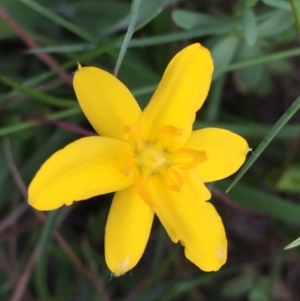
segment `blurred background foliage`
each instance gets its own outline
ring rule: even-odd
[[[0,300],[19,301],[78,300],[203,300],[300,301],[300,264],[299,247],[284,252],[284,247],[300,236],[300,138],[299,97],[294,103],[293,111],[289,107],[300,94],[300,5],[298,0],[211,0],[151,0],[141,0],[135,32],[130,42],[118,76],[132,90],[142,108],[146,105],[171,57],[185,46],[199,41],[211,50],[215,64],[214,78],[209,96],[195,123],[195,127],[217,126],[232,130],[246,137],[258,159],[249,163],[245,174],[226,195],[225,191],[235,177],[211,185],[214,203],[223,219],[229,242],[229,262],[217,273],[203,273],[185,259],[181,246],[173,245],[156,219],[145,255],[133,271],[119,278],[112,278],[103,259],[104,227],[112,195],[97,197],[51,213],[36,212],[26,204],[26,187],[42,163],[55,151],[81,136],[88,135],[93,131],[78,106],[72,86],[72,76],[78,60],[82,65],[95,65],[112,72],[125,34],[131,19],[131,1],[88,0],[0,0],[0,163]],[[255,153],[259,145],[264,152]],[[285,120],[276,123],[284,114]]]

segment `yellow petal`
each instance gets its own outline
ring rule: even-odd
[[[94,196],[122,189],[131,185],[131,179],[125,176],[121,171],[123,162],[131,151],[131,149],[126,143],[110,138],[94,136],[80,139],[68,145],[55,153],[45,162],[37,173],[29,186],[28,195],[28,201],[30,205],[39,210],[51,210],[56,209],[65,204],[70,205],[74,201],[84,200]]]
[[[140,118],[141,110],[133,96],[126,86],[115,77],[109,73],[96,67],[82,67],[79,65],[78,70],[74,76],[73,83],[76,95],[80,105],[84,113],[96,131],[103,136],[111,137],[119,139],[123,139],[124,126],[129,126],[137,124]]]
[[[188,259],[201,269],[205,271],[216,271],[226,262],[227,252],[227,240],[222,222],[218,214],[212,205],[208,202],[204,202],[208,191],[200,180],[197,189],[192,190],[188,183],[182,187],[180,192],[173,191],[165,188],[161,183],[159,176],[151,178],[151,192],[156,200],[155,203],[155,212],[169,235],[171,239],[174,243],[181,242],[185,249],[185,254]]]
[[[174,147],[182,146],[189,136],[192,130],[192,125],[195,119],[195,112],[200,109],[207,95],[210,86],[213,69],[213,62],[209,51],[199,44],[193,44],[179,52],[171,61],[168,66],[159,85],[150,102],[142,114],[141,123],[142,129],[145,134],[145,138],[151,141],[156,140],[159,136],[162,129],[172,127],[182,130],[181,136],[177,138]]]
[[[239,169],[246,159],[246,156],[250,149],[246,141],[240,136],[227,130],[216,128],[204,128],[206,129],[197,130],[193,132],[184,147],[206,152],[208,159],[197,166],[200,171],[203,181],[207,182],[219,180],[228,177]]]
[[[109,212],[105,233],[105,256],[108,267],[114,275],[119,276],[132,269],[138,262],[144,252],[149,237],[154,215],[154,213],[145,203],[145,202],[140,198],[133,185],[116,193]]]

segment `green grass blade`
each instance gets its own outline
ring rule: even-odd
[[[203,29],[199,28],[191,30],[165,34],[152,37],[141,38],[137,39],[132,39],[129,45],[129,47],[140,47],[157,45],[175,42],[199,37],[210,34],[209,30],[207,28]]]
[[[297,111],[299,110],[300,106],[300,95],[286,111],[282,116],[276,123],[260,144],[246,163],[240,170],[239,172],[231,184],[226,191],[227,192],[239,181],[246,172],[253,164],[256,160],[269,144],[277,134],[284,126]]]
[[[27,51],[26,52],[27,54],[46,53],[71,53],[87,51],[95,48],[95,46],[88,43],[79,43],[75,44],[68,44],[62,45],[48,46],[30,49]]]
[[[32,128],[33,128],[42,124],[39,122],[32,121],[28,121],[22,123],[2,128],[0,128],[0,137],[12,134]],[[77,106],[70,109],[63,110],[59,112],[51,114],[45,117],[46,119],[51,120],[56,120],[71,117],[76,115],[82,112],[78,105]],[[150,87],[146,87],[133,90],[132,93],[135,96],[141,96],[147,94],[151,92],[155,89],[155,86],[148,86]]]
[[[260,189],[253,186],[247,185],[240,182],[231,192],[230,190],[229,196],[237,203],[241,205],[246,208],[250,209],[256,212],[267,215],[272,218],[297,225],[300,225],[300,205],[295,203],[290,202],[278,196],[273,195],[262,191]],[[222,190],[229,186],[229,180],[224,180],[216,183],[215,182],[215,186]]]
[[[290,11],[291,9],[291,7],[287,1],[283,0],[262,0],[263,3],[271,7],[277,8],[278,9]],[[300,0],[295,0],[298,1]]]
[[[250,67],[254,65],[262,64],[278,60],[286,59],[291,57],[298,56],[300,55],[300,49],[299,47],[297,48],[284,51],[259,57],[258,58],[236,63],[231,64],[227,69],[227,71],[237,70],[240,69]]]
[[[72,32],[78,36],[91,43],[96,44],[99,42],[97,38],[92,35],[88,32],[70,22],[67,21],[63,18],[54,13],[45,7],[34,1],[30,0],[18,0],[37,12],[41,14],[55,23]]]
[[[52,235],[55,230],[58,219],[63,210],[59,209],[51,212],[48,216],[45,224],[42,231],[40,239],[38,243],[38,250],[36,267],[35,278],[35,282],[36,290],[38,294],[41,301],[50,301],[51,299],[48,289],[46,276],[47,272],[47,259],[49,255],[49,248],[51,244]]]
[[[39,101],[49,105],[66,108],[67,107],[72,107],[77,106],[77,103],[73,100],[69,100],[67,99],[54,97],[35,90],[29,87],[24,86],[6,77],[2,76],[0,76],[0,81],[17,90],[22,93],[26,94]]]
[[[286,250],[296,247],[300,245],[300,237],[288,245],[284,248]]]
[[[300,37],[300,1],[298,0],[290,0],[290,5],[291,3],[293,13],[295,18],[297,30],[298,30],[298,34]]]
[[[63,64],[58,68],[43,73],[23,83],[23,86],[27,86],[32,87],[38,85],[47,80],[51,78],[61,71],[71,68],[75,71],[78,61],[82,63],[93,59],[101,55],[110,51],[114,47],[119,44],[123,38],[123,34],[122,36],[116,38],[110,42],[102,45],[100,45],[93,49],[74,58]],[[18,94],[16,90],[0,96],[0,102],[10,97],[16,96]]]
[[[35,127],[41,124],[42,123],[31,121],[27,121],[29,122],[24,122],[16,125],[10,126],[5,127],[0,129],[0,137],[15,133]],[[56,120],[73,116],[79,114],[81,111],[78,106],[77,108],[68,109],[57,113],[49,114],[46,118],[50,120]]]
[[[242,11],[242,21],[244,36],[246,42],[249,46],[253,46],[256,44],[257,38],[257,33],[258,35],[257,28],[257,23],[255,15],[252,9],[250,8],[246,5],[244,5]]]
[[[119,54],[114,70],[114,75],[117,76],[120,67],[126,52],[131,39],[133,34],[135,30],[135,26],[137,21],[138,14],[141,0],[133,0],[132,3],[130,17],[130,21],[127,32],[124,38]]]
[[[202,122],[196,121],[194,125],[194,129],[200,129],[208,127],[214,127],[223,128],[229,130],[249,139],[262,140],[269,132],[272,128],[272,126],[261,124],[252,123],[248,124],[248,123],[243,124],[237,123],[238,124],[219,122]],[[286,125],[274,138],[274,140],[279,141],[285,141],[297,139],[299,137],[300,129],[300,125],[294,124]]]

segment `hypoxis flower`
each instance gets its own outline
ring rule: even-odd
[[[94,67],[79,67],[74,77],[74,88],[82,110],[99,135],[80,139],[68,145],[51,156],[39,170],[29,187],[29,204],[39,210],[50,210],[98,195],[116,191],[109,214],[105,231],[105,256],[107,264],[112,273],[118,276],[133,268],[142,256],[149,237],[154,215],[156,214],[174,243],[181,242],[185,249],[186,257],[204,271],[216,271],[225,263],[227,255],[227,241],[222,221],[213,206],[208,201],[212,197],[204,183],[222,179],[234,173],[243,163],[249,148],[246,141],[241,137],[226,130],[215,128],[208,128],[192,131],[196,111],[201,107],[208,93],[213,69],[213,64],[209,51],[199,44],[193,44],[177,54],[169,64],[157,89],[143,113],[130,92],[118,79],[105,71]]]

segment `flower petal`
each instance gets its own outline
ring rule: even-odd
[[[161,222],[165,228],[171,239],[174,243],[181,242],[185,249],[185,254],[188,259],[204,271],[216,271],[226,262],[227,252],[227,243],[226,236],[222,222],[218,214],[212,205],[208,202],[204,202],[207,194],[207,190],[201,181],[198,182],[198,188],[193,191],[187,181],[187,185],[183,186],[180,192],[178,192],[167,189],[161,185],[161,179],[157,176],[152,178],[151,183],[151,192],[156,200],[154,209]]]
[[[126,188],[133,183],[131,179],[127,177],[121,172],[123,161],[130,153],[131,149],[126,143],[110,138],[94,136],[80,139],[68,145],[55,153],[45,162],[37,173],[29,186],[28,195],[28,200],[29,204],[38,210],[51,210],[56,209],[65,204],[69,205],[76,201],[87,199],[94,196]]]
[[[154,215],[154,212],[145,203],[137,193],[133,185],[116,193],[109,212],[105,233],[105,256],[108,267],[114,275],[119,276],[132,269],[138,262],[144,252],[149,237]]]
[[[145,134],[145,138],[151,141],[157,140],[162,128],[167,127],[173,127],[182,130],[181,136],[177,138],[175,147],[182,146],[189,136],[192,130],[192,125],[195,119],[195,114],[201,107],[207,95],[210,86],[213,69],[213,62],[209,51],[199,44],[193,44],[179,52],[172,60],[169,64],[156,91],[148,105],[145,109],[142,115],[141,122],[142,129]]]
[[[200,171],[203,181],[208,182],[219,180],[228,177],[239,169],[246,159],[246,156],[250,149],[245,139],[238,135],[227,130],[216,128],[204,128],[206,129],[197,130],[192,133],[184,148],[190,148],[206,152],[208,159],[197,166]]]
[[[75,73],[73,81],[74,89],[80,105],[84,113],[96,131],[101,135],[118,139],[123,139],[124,126],[128,125],[129,126],[137,124],[140,118],[141,110],[134,97],[125,85],[115,77],[109,73],[101,69],[94,67],[82,67],[78,64],[78,71]]]

